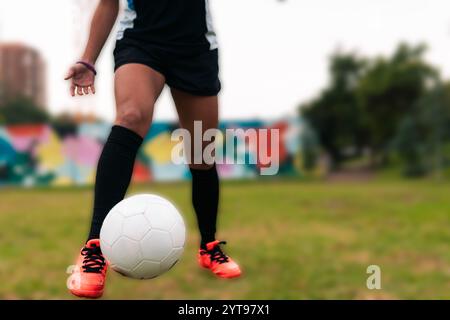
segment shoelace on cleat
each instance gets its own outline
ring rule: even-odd
[[[205,250],[201,252],[201,255],[207,254],[211,255],[210,256],[211,261],[215,261],[219,263],[220,264],[226,263],[229,261],[229,257],[223,252],[220,246],[221,245],[225,245],[226,243],[226,241],[221,241],[211,250]]]
[[[84,256],[82,268],[84,272],[89,273],[101,273],[106,263],[101,251],[100,247],[94,246],[92,248],[84,247],[80,253]]]

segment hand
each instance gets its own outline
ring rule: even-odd
[[[69,70],[64,80],[71,80],[70,92],[71,96],[75,96],[76,93],[81,96],[86,95],[90,93],[95,94],[95,88],[94,84],[95,80],[95,74],[90,70],[82,64],[79,63],[72,66]]]

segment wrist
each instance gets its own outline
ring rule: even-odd
[[[96,72],[95,64],[87,60],[82,59],[82,60],[77,61],[76,64],[80,64],[87,68],[88,69],[96,75],[97,75],[97,70]]]
[[[94,55],[93,55],[89,53],[84,53],[79,60],[82,61],[89,63],[93,65],[97,64],[96,63],[96,59],[97,60]]]

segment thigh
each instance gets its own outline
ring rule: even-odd
[[[146,133],[150,125],[153,115],[154,105],[163,90],[165,83],[165,79],[163,75],[151,68],[142,64],[131,63],[123,65],[116,70],[115,75],[115,88],[116,110],[117,114],[116,119],[116,123],[130,127],[143,137]]]
[[[191,140],[195,139],[194,134],[194,124],[196,121],[200,121],[202,126],[202,134],[209,129],[216,129],[218,126],[218,96],[196,96],[173,88],[171,91],[175,103],[179,118],[180,126],[190,132]],[[209,167],[206,163],[200,164],[193,164],[189,166],[192,168],[205,169]],[[191,154],[194,154],[194,141],[191,141]],[[202,145],[202,149],[210,143],[205,141]]]
[[[194,52],[190,55],[182,54],[175,52],[169,52],[165,58],[166,69],[164,73],[167,79],[167,83],[170,88],[189,93],[195,96],[217,96],[221,89],[221,83],[219,77],[219,71],[218,50],[209,51],[203,52]]]

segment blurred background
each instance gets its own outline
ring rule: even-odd
[[[279,175],[272,177],[258,176],[258,165],[219,165],[223,189],[221,208],[221,235],[232,243],[229,251],[244,267],[245,277],[232,282],[219,282],[196,267],[194,256],[198,240],[193,212],[190,206],[189,171],[170,162],[171,133],[177,126],[176,116],[169,93],[165,90],[158,103],[154,123],[139,153],[134,172],[132,192],[155,192],[173,200],[183,212],[189,227],[188,245],[183,259],[170,273],[151,281],[133,281],[112,273],[105,298],[202,299],[442,299],[450,297],[450,115],[450,4],[444,0],[344,0],[340,1],[266,0],[215,0],[211,4],[221,48],[221,76],[224,87],[221,97],[221,128],[278,128],[281,134]],[[0,189],[0,299],[39,299],[70,298],[65,286],[66,268],[71,264],[87,232],[96,162],[114,117],[112,50],[115,36],[114,31],[98,62],[97,95],[72,99],[63,78],[65,71],[80,55],[87,37],[90,18],[97,2],[90,0],[40,1],[0,1]],[[368,265],[379,265],[382,271],[382,290],[369,290],[366,286]],[[253,158],[255,148],[241,140],[234,151]]]

